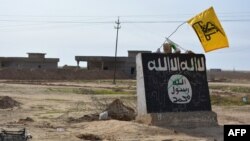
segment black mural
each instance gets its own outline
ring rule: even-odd
[[[206,71],[205,56],[201,54],[170,54],[146,53],[142,53],[142,60],[144,79],[146,99],[147,111],[149,113],[174,112],[200,111],[211,111],[211,107],[207,80]]]

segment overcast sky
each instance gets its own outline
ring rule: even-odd
[[[59,65],[77,65],[74,58],[76,55],[91,56],[114,56],[115,52],[115,45],[116,31],[114,28],[116,19],[120,15],[121,27],[119,31],[118,56],[127,56],[127,50],[146,50],[155,51],[162,44],[166,37],[172,33],[178,25],[206,9],[213,6],[227,35],[231,47],[206,53],[204,51],[198,38],[193,30],[188,24],[184,24],[171,38],[174,41],[186,49],[192,50],[196,53],[205,53],[207,61],[207,68],[219,68],[233,70],[250,70],[250,54],[250,29],[248,26],[250,23],[250,0],[244,0],[172,0],[0,0],[0,56],[7,57],[26,57],[28,52],[36,52],[47,53],[46,57],[60,58]]]

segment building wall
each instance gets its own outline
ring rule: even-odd
[[[96,56],[76,56],[75,58],[76,62],[77,60],[78,66],[80,61],[83,61],[87,62],[87,69],[90,70],[110,70],[114,71],[115,69],[115,64],[114,57]],[[136,67],[135,58],[138,53],[151,53],[151,51],[128,51],[128,57],[117,57],[116,69],[117,71],[121,71],[125,73],[130,76],[135,77],[136,71]]]
[[[58,68],[58,66],[59,58],[45,58],[45,53],[28,53],[28,57],[0,57],[0,68],[25,69],[37,69],[35,68],[44,69],[54,69]]]
[[[111,61],[113,62],[106,62],[108,61],[104,62],[90,61],[88,63],[88,69],[91,70],[113,70],[114,72],[115,68],[115,62]],[[116,65],[116,69],[117,71],[121,71],[127,74],[128,75],[136,76],[135,75],[135,71],[136,73],[135,66],[136,68],[135,63],[136,62],[127,61],[125,62],[117,62]]]
[[[16,68],[20,69],[33,68],[50,69],[54,69],[58,67],[58,66],[57,62],[14,62],[8,61],[6,62],[2,62],[1,65],[2,68]]]
[[[87,68],[90,70],[101,70],[101,62],[93,61],[89,61],[87,65]]]
[[[108,70],[93,70],[73,69],[48,69],[50,70],[44,69],[17,69],[3,68],[1,69],[0,70],[0,79],[4,79],[23,80],[87,80],[106,79],[113,79],[114,73],[114,71]],[[127,76],[124,72],[117,71],[116,76],[117,79],[129,79],[132,77]]]
[[[45,58],[45,54],[43,53],[28,53],[28,58],[35,59],[44,59]]]
[[[32,68],[47,69],[55,69],[59,66],[56,65],[58,64],[54,62],[38,62],[34,63],[24,63],[20,64],[21,66],[21,68]]]
[[[136,72],[136,66],[135,62],[128,61],[128,63],[127,61],[124,65],[123,63],[123,71],[127,74],[133,76],[135,76]]]

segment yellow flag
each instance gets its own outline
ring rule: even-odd
[[[218,49],[227,47],[229,46],[226,34],[225,33],[215,13],[213,7],[210,7],[210,8],[197,15],[189,20],[188,19],[188,23],[192,26],[196,33],[199,38],[200,42],[201,42],[205,52],[207,52]]]

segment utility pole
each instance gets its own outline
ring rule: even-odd
[[[114,73],[113,84],[116,84],[116,70],[117,56],[117,51],[118,41],[118,37],[119,29],[121,28],[119,18],[118,16],[118,21],[114,22],[118,25],[114,27],[117,31],[116,38],[115,54],[115,66]]]

